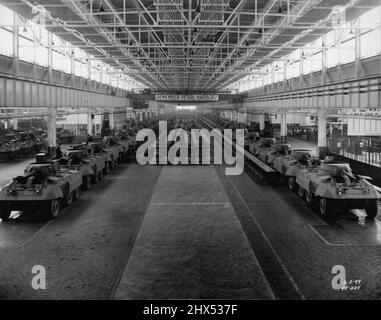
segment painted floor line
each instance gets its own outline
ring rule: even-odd
[[[282,269],[288,278],[295,290],[298,294],[302,300],[306,300],[303,294],[300,290],[298,286],[285,265],[276,251],[268,237],[266,235],[253,214],[251,214],[253,221],[256,225],[261,234],[265,240],[270,249],[280,265]],[[248,212],[252,213],[233,181],[229,178],[228,179],[228,180],[231,184],[237,193],[243,204],[248,211]]]

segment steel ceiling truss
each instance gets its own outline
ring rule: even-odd
[[[320,35],[334,28],[328,22],[333,8],[318,6],[323,0],[269,0],[265,3],[258,0],[236,0],[233,7],[230,0],[60,0],[61,4],[44,0],[43,5],[35,5],[29,0],[22,0],[29,6],[36,7],[49,18],[47,26],[55,25],[57,34],[68,34],[75,37],[72,44],[95,53],[94,58],[115,65],[116,72],[127,74],[148,87],[163,90],[190,91],[201,91],[224,90],[232,83],[259,69],[262,64],[281,59],[286,49],[290,52],[303,46],[303,37],[314,35]],[[324,18],[317,21],[299,20],[312,10],[319,10],[324,13]],[[59,6],[71,9],[74,14],[70,21],[59,16]],[[348,0],[348,6],[370,9],[358,4],[361,0]],[[56,17],[49,12],[49,8],[56,9]]]

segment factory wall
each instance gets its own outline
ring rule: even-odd
[[[121,96],[126,96],[126,91],[109,85],[80,77],[60,71],[41,66],[20,60],[15,63],[12,57],[0,55],[0,76],[8,77],[32,81],[42,83],[47,83],[60,86],[93,91],[105,94]]]
[[[317,114],[317,109],[326,108],[329,116],[335,116],[346,115],[344,122],[348,123],[348,135],[357,135],[362,131],[369,135],[381,135],[381,120],[369,119],[347,119],[351,116],[359,117],[359,110],[365,115],[372,114],[372,110],[381,114],[381,57],[377,56],[361,61],[360,76],[355,77],[355,63],[351,63],[327,70],[325,74],[318,72],[280,82],[250,91],[241,103],[233,103],[228,101],[209,104],[210,108],[215,108],[231,110],[239,110],[243,112],[268,113],[276,123],[275,115],[286,111],[288,124],[295,122],[305,125],[309,115]]]
[[[80,108],[78,107],[129,107],[130,103],[128,98],[111,95],[94,91],[65,87],[33,81],[0,77],[0,107],[20,107],[24,108],[59,107]]]

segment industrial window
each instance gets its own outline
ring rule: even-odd
[[[43,66],[48,66],[49,56],[49,52],[48,48],[41,46],[39,46],[35,48],[36,50],[36,61],[35,59],[36,64]]]
[[[311,57],[311,72],[313,72],[320,71],[322,68],[322,53],[320,52],[315,54]]]
[[[307,74],[321,70],[323,66],[322,53],[323,37],[326,50],[326,68],[331,68],[341,64],[346,64],[355,61],[356,54],[355,43],[355,28],[350,28],[355,25],[361,27],[360,44],[360,57],[362,59],[381,54],[381,44],[379,40],[381,37],[381,5],[375,8],[366,12],[357,19],[351,23],[346,24],[308,44],[304,48],[295,50],[283,58],[286,62],[285,77],[283,72],[282,80],[278,74],[274,74],[273,82],[282,81],[284,79],[294,78],[300,76],[300,59],[301,57],[300,50],[304,50],[303,67],[303,74]],[[267,75],[261,75],[259,79],[254,82],[253,87],[258,88],[269,83]],[[233,90],[238,88],[238,82],[229,86]],[[269,66],[261,68],[264,73],[268,70],[272,70]],[[282,64],[282,61],[277,62]]]
[[[21,36],[20,34],[19,39],[19,59],[22,60],[33,63],[34,61],[34,41],[30,39],[25,36]]]
[[[14,16],[13,11],[10,10],[2,5],[0,5],[0,20],[4,26],[0,28],[0,54],[11,56],[13,55],[13,39],[12,28],[9,26],[13,25]]]
[[[52,50],[52,68],[56,70],[63,71],[63,62],[64,56],[59,52],[55,50]]]
[[[339,63],[339,49],[335,47],[332,47],[326,50],[326,68],[331,68],[337,66]]]
[[[88,67],[86,62],[87,56],[87,55],[82,49],[78,48],[74,48],[74,70],[73,70],[75,75],[80,77],[87,78],[88,76]]]
[[[38,30],[37,35],[39,43],[38,44],[35,48],[35,63],[42,66],[48,66],[49,62],[49,48],[48,50],[49,42],[49,32],[44,28],[39,26]]]
[[[380,43],[381,35],[381,30],[377,29],[370,32],[366,33],[361,36],[361,58],[366,58],[374,56],[380,54],[381,50],[381,41]]]
[[[381,6],[373,9],[367,12],[360,17],[359,22],[361,28],[370,28],[362,32],[360,44],[361,52],[361,58],[366,58],[380,54],[381,50],[381,41],[380,43],[381,35]]]
[[[3,22],[1,23],[5,28],[10,29],[13,24],[14,20],[14,15],[13,11],[4,6],[0,4],[0,20]]]
[[[340,64],[344,64],[352,62],[355,60],[355,39],[350,39],[352,40],[348,40],[340,44],[339,53],[340,51],[339,60]]]
[[[0,45],[0,54],[11,56],[13,55],[13,36],[12,32],[6,29],[2,28],[0,28],[0,40],[1,38]]]
[[[72,45],[39,25],[16,14],[11,10],[0,4],[0,19],[2,27],[0,27],[0,54],[9,56],[13,56],[13,43],[14,35],[13,28],[15,18],[20,22],[18,31],[18,47],[19,59],[25,61],[37,64],[43,66],[48,66],[49,62],[49,38],[52,38],[51,46],[52,46],[51,54],[52,66],[53,69],[62,71],[70,74],[72,72],[76,75],[81,77],[88,78],[88,54],[82,50]],[[92,78],[97,81],[102,80],[103,83],[117,85],[121,88],[138,89],[142,89],[144,86],[128,77],[124,78],[119,75],[118,79],[115,75],[111,77],[109,73],[101,78],[101,70],[111,69],[111,67],[105,64],[100,64],[100,66],[93,67],[92,74]],[[121,71],[116,69],[114,73]]]

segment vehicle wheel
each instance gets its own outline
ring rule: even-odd
[[[377,216],[378,210],[378,204],[377,200],[371,200],[369,203],[367,208],[366,209],[367,218],[372,219],[373,219]]]
[[[0,208],[0,218],[4,221],[8,221],[11,214],[11,210],[8,208],[6,208],[2,207],[4,208]]]
[[[99,178],[98,173],[95,173],[92,177],[92,183],[95,184],[99,181]]]
[[[290,176],[288,177],[287,178],[287,182],[288,188],[292,191],[296,190],[295,189],[295,177]]]
[[[70,206],[73,201],[73,192],[70,192],[66,195],[65,200],[65,204],[66,206]]]
[[[314,195],[312,191],[309,191],[305,193],[305,197],[307,204],[311,206],[312,204],[313,206],[314,200]]]
[[[110,173],[110,164],[111,163],[107,162],[105,164],[105,169],[104,169],[106,174]]]
[[[304,199],[305,195],[305,190],[299,185],[297,185],[298,194],[300,198]]]
[[[319,210],[321,215],[329,219],[335,218],[334,217],[334,207],[331,199],[323,198],[323,197],[319,199]]]
[[[83,187],[84,185],[84,190],[89,190],[91,187],[91,177],[92,176],[88,175],[83,178],[84,180]]]
[[[73,201],[75,201],[79,199],[79,195],[80,191],[78,187],[77,190],[76,188],[73,192]]]
[[[52,219],[56,218],[59,214],[60,210],[60,199],[54,199],[50,201],[49,202],[47,208],[47,213],[48,217]]]

